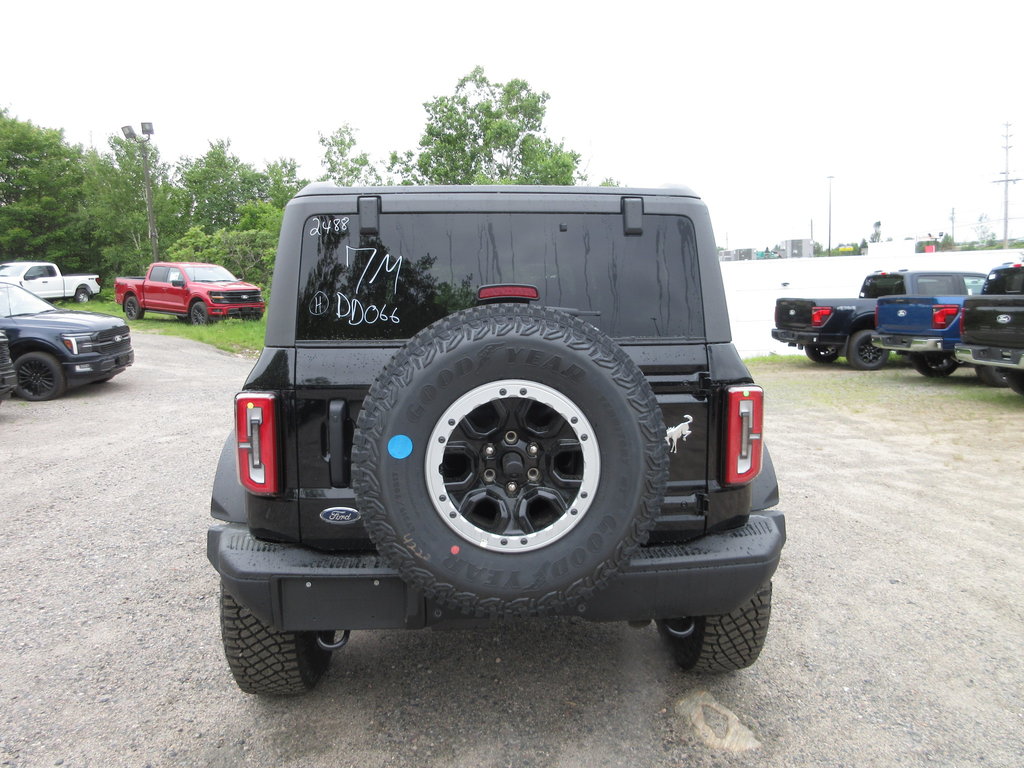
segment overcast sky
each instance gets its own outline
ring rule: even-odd
[[[235,154],[259,168],[280,157],[296,158],[307,179],[321,174],[319,139],[347,121],[356,129],[359,148],[378,158],[415,146],[424,124],[423,102],[453,92],[456,81],[479,63],[493,82],[519,77],[550,96],[546,123],[549,135],[582,154],[585,170],[596,184],[608,175],[630,186],[686,185],[707,200],[720,246],[762,248],[793,237],[829,243],[829,178],[833,245],[869,237],[874,221],[881,221],[883,239],[950,231],[954,209],[956,239],[974,239],[979,215],[988,215],[992,232],[1003,235],[1004,123],[1011,123],[1010,178],[1024,178],[1024,4],[1005,2],[698,2],[399,2],[248,2],[139,0],[132,2],[5,2],[0,53],[0,105],[13,117],[64,131],[68,141],[102,149],[123,124],[152,121],[163,161],[203,155],[213,140],[228,139]],[[1024,236],[1024,186],[1010,185],[1010,235]]]

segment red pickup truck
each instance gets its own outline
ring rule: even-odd
[[[260,289],[254,285],[238,280],[222,266],[205,263],[185,262],[179,263],[160,262],[151,264],[146,277],[119,277],[115,279],[115,301],[122,306],[128,320],[142,319],[146,311],[175,315],[196,325],[203,325],[224,317],[240,317],[246,319],[260,319],[264,313],[265,305]]]

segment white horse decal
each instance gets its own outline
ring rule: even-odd
[[[680,439],[685,441],[690,433],[690,429],[689,424],[693,421],[693,417],[689,415],[684,415],[684,421],[676,426],[668,429],[666,435],[666,442],[670,447],[670,453],[676,453]]]

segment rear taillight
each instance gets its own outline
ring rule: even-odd
[[[276,418],[276,395],[265,393],[243,393],[236,396],[235,403],[237,458],[240,482],[251,493],[265,495],[275,495],[279,489],[278,444]]]
[[[762,463],[763,391],[760,387],[740,385],[730,387],[726,390],[725,439],[724,473],[723,485],[740,485],[752,481],[760,472]]]
[[[951,323],[960,309],[958,305],[939,304],[932,307],[932,328],[937,329],[946,329]]]
[[[812,327],[820,327],[824,325],[832,313],[833,309],[832,307],[819,306],[812,307],[811,324]]]

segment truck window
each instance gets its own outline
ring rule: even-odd
[[[869,275],[864,281],[860,294],[860,298],[876,299],[883,296],[905,294],[904,276],[900,274],[880,274],[876,275]]]
[[[995,270],[991,273],[986,281],[982,293],[989,295],[1019,294],[1024,293],[1024,268]]]
[[[150,273],[149,280],[153,282],[168,282],[168,274],[169,268],[166,266],[156,266],[151,269]]]
[[[700,339],[704,337],[702,297],[693,224],[688,218],[676,216],[646,216],[642,235],[624,235],[621,214],[567,214],[533,213],[398,213],[381,216],[379,234],[361,236],[357,216],[325,215],[310,217],[304,225],[300,263],[297,338],[301,340],[405,340],[433,322],[453,312],[474,305],[479,286],[491,284],[530,284],[540,291],[540,304],[574,310],[585,320],[615,338],[675,337]]]
[[[964,277],[965,287],[966,285],[967,295],[977,295],[982,292],[985,281],[984,277],[968,275]]]
[[[180,281],[183,280],[182,272],[177,268],[169,268],[166,280],[168,282]]]
[[[30,268],[26,271],[25,276],[26,280],[56,276],[56,272],[54,268],[43,265],[38,265]]]
[[[949,295],[960,295],[963,289],[959,277],[952,275],[920,275],[917,280],[917,286],[915,293],[932,296]]]

